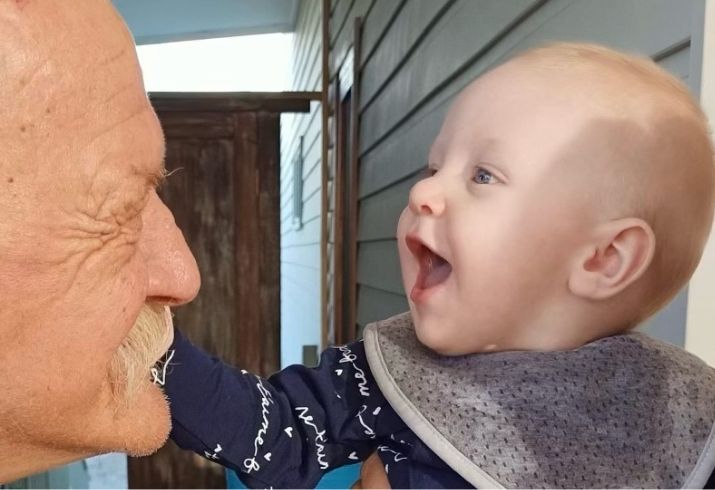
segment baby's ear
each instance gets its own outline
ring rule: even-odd
[[[602,300],[615,296],[641,277],[651,264],[655,250],[655,236],[651,228],[644,220],[636,218],[626,218],[599,225],[593,236],[593,240],[581,250],[574,263],[570,273],[568,285],[572,293],[585,299]]]

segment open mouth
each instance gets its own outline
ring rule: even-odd
[[[406,241],[408,248],[416,258],[419,264],[419,272],[415,284],[411,293],[411,298],[415,301],[425,299],[425,294],[445,282],[452,272],[452,267],[449,262],[426,245],[418,238],[411,236],[407,236]]]

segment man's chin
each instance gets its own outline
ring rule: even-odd
[[[131,456],[139,457],[153,454],[167,442],[171,426],[171,422],[168,402],[162,390],[157,386],[147,381],[148,386],[144,387],[132,404],[124,409],[118,414],[116,431],[123,442],[117,450],[125,452]]]

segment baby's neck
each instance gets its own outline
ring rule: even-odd
[[[576,349],[590,342],[618,333],[624,332],[627,328],[619,326],[615,318],[617,312],[605,313],[601,305],[597,306],[572,303],[560,303],[544,308],[539,316],[531,319],[521,328],[519,338],[515,340],[516,350],[549,351],[559,351]]]

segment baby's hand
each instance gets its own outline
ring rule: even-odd
[[[354,489],[391,489],[383,464],[376,451],[374,452],[363,462],[361,469],[360,478],[351,488]]]

